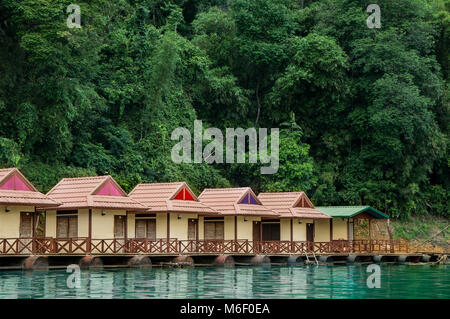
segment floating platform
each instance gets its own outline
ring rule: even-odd
[[[189,255],[169,254],[147,255],[143,254],[135,255],[41,255],[0,255],[0,270],[35,270],[64,269],[69,265],[74,264],[79,265],[81,269],[95,270],[106,268],[133,268],[172,267],[177,268],[199,266],[233,267],[238,266],[281,266],[324,265],[386,263],[402,264],[407,263],[431,263],[448,264],[450,259],[446,253],[405,253],[401,254],[391,253],[384,254],[374,253],[346,254],[339,253],[335,254],[321,254],[287,255],[275,254],[271,255],[257,254],[195,254]]]

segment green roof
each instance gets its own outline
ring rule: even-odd
[[[374,217],[382,219],[389,218],[389,216],[369,206],[321,206],[319,207],[314,207],[318,210],[332,217],[337,218],[350,218],[355,216],[361,213],[366,212],[374,216]]]

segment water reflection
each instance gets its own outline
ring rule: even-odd
[[[69,289],[66,282],[69,274],[64,271],[32,272],[10,271],[0,272],[0,298],[176,298],[450,298],[450,279],[447,266],[381,265],[381,289],[369,289],[366,284],[367,277],[371,274],[366,272],[366,265],[331,266],[319,266],[311,265],[293,267],[247,267],[225,268],[204,267],[177,269],[160,268],[146,269],[121,269],[97,271],[81,271],[81,289]]]

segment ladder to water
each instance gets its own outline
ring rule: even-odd
[[[308,265],[310,262],[309,257],[306,250],[305,249],[305,254]],[[313,250],[312,253],[316,264],[317,265],[319,264],[315,254]]]

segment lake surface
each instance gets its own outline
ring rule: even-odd
[[[0,271],[0,298],[450,298],[450,278],[448,265],[381,265],[380,288],[368,288],[366,282],[371,273],[366,272],[368,265],[349,265],[317,266],[281,267],[277,266],[267,267],[242,267],[228,268],[202,267],[178,269],[169,268],[135,269],[109,269],[98,271],[81,271],[80,288],[68,288],[67,279],[70,274],[63,270],[37,271],[33,272],[11,271]]]

